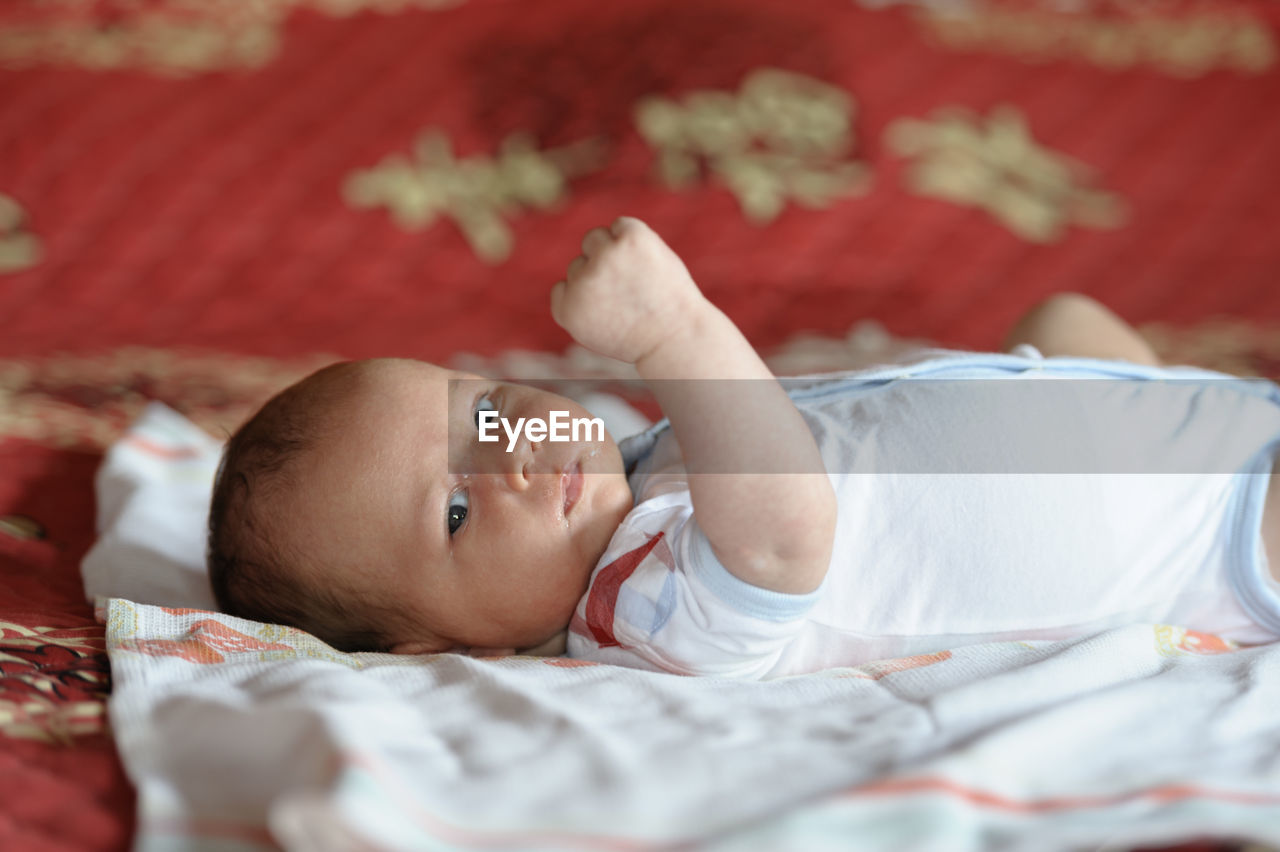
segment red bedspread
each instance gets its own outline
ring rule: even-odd
[[[624,213],[647,219],[682,255],[705,290],[762,349],[814,359],[910,337],[961,347],[994,347],[1015,316],[1050,293],[1075,289],[1098,297],[1140,327],[1167,358],[1280,377],[1280,7],[1275,2],[996,3],[958,17],[906,3],[835,0],[669,0],[608,4],[583,0],[339,0],[28,2],[0,9],[0,802],[0,848],[112,848],[128,845],[133,803],[105,723],[109,676],[101,632],[79,590],[78,563],[93,537],[92,475],[103,448],[148,399],[161,399],[212,429],[229,429],[269,393],[328,358],[395,354],[443,360],[470,352],[498,366],[573,372],[582,362],[560,357],[538,362],[513,350],[560,353],[570,341],[549,319],[546,296],[586,230]]]

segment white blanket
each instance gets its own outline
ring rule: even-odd
[[[111,719],[125,768],[139,789],[137,849],[356,848],[421,849],[639,849],[677,844],[703,849],[1032,849],[1166,844],[1206,836],[1280,843],[1280,645],[1240,650],[1176,627],[1137,625],[1070,642],[999,643],[761,683],[691,679],[557,659],[340,654],[301,632],[196,610],[169,609],[118,599],[102,602],[113,673]],[[169,412],[160,433],[146,417],[122,443],[158,458],[185,459],[208,443],[187,440]],[[145,528],[122,535],[109,521],[161,511],[159,504],[104,513],[103,542],[136,539],[121,559],[145,549]],[[108,543],[85,563],[86,584],[102,593],[105,567],[117,563]],[[99,483],[172,474],[159,462],[104,471]],[[150,479],[127,499],[160,500],[164,490]],[[148,573],[115,566],[116,575],[138,579]],[[155,572],[167,561],[143,557]],[[108,456],[109,468],[131,454]]]

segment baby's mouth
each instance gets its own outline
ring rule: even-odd
[[[575,461],[561,473],[561,489],[563,497],[563,516],[567,518],[582,493],[583,479],[579,461]]]

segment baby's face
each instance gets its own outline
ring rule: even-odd
[[[591,416],[572,400],[527,386],[486,380],[421,362],[387,359],[360,363],[355,388],[327,410],[335,426],[299,463],[300,486],[289,499],[298,503],[294,539],[339,555],[337,564],[353,566],[338,588],[360,588],[402,611],[411,626],[393,648],[410,654],[455,649],[514,649],[538,645],[567,627],[594,567],[633,502],[618,449],[607,433],[602,441],[530,442],[522,436],[510,453],[506,434],[492,444],[477,441],[476,410],[494,407],[513,424],[518,417],[548,419],[551,410],[568,411],[571,418]]]

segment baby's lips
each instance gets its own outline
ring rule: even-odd
[[[561,473],[560,482],[561,487],[563,516],[568,517],[582,495],[584,481],[579,462],[576,460]]]

